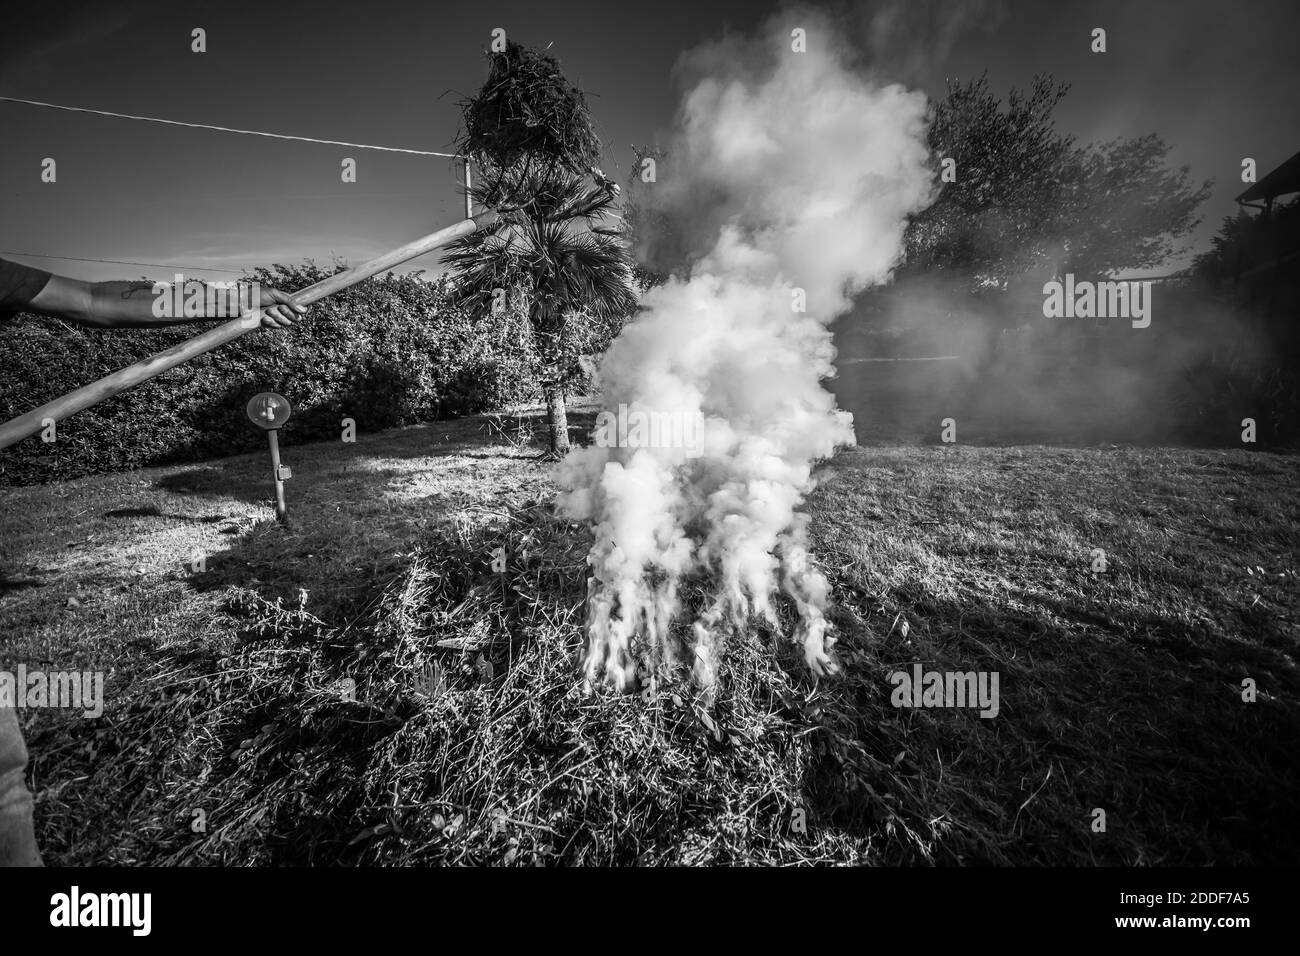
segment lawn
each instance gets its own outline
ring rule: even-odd
[[[1252,450],[883,444],[848,449],[823,465],[810,508],[816,555],[833,582],[840,675],[814,684],[791,649],[759,622],[731,642],[732,669],[711,711],[681,685],[639,695],[583,694],[577,674],[589,533],[553,513],[551,471],[524,432],[534,421],[480,417],[286,449],[290,526],[272,522],[266,455],[92,477],[54,486],[0,489],[6,531],[0,546],[0,662],[106,672],[106,713],[96,721],[63,711],[24,711],[42,847],[51,863],[765,863],[1224,864],[1295,863],[1300,853],[1300,675],[1297,671],[1300,457]],[[991,720],[965,708],[895,709],[889,675],[918,663],[928,670],[998,672],[1001,709]],[[505,548],[507,572],[492,569],[495,548]]]

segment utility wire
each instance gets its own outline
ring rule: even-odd
[[[85,262],[134,265],[173,269],[187,269],[195,271],[214,271],[235,274],[242,274],[243,270],[233,270],[202,266],[187,266],[179,264],[165,264],[136,261],[109,259],[72,257],[0,250],[0,255],[7,255],[43,259],[50,259]]]
[[[457,158],[456,154],[339,141],[231,128],[207,124],[193,123],[86,108],[69,106],[0,95],[0,101],[53,109],[192,128],[196,128],[281,139],[409,154],[450,158]],[[196,271],[213,271],[242,275],[242,270],[237,270],[124,260],[60,256],[0,250],[0,254],[23,256],[32,258],[146,266],[150,267],[192,269]]]
[[[231,128],[206,124],[185,122],[153,117],[118,113],[109,111],[63,105],[4,96],[0,96],[1,101],[75,112],[88,113],[118,118],[192,128],[196,128],[281,139],[408,154],[449,158],[458,158],[456,154],[320,139],[308,137]]]

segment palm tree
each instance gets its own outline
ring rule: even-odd
[[[596,171],[597,182],[553,165],[545,171],[529,166],[520,171],[488,173],[471,193],[476,202],[500,211],[498,222],[454,243],[442,260],[455,270],[458,291],[469,308],[490,316],[503,300],[523,302],[529,341],[521,343],[529,352],[546,401],[549,430],[549,456],[558,458],[570,450],[564,392],[578,374],[578,356],[603,350],[638,304],[632,286],[632,265],[623,230],[604,225],[616,207],[617,188]]]

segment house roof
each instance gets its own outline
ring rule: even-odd
[[[1297,153],[1267,174],[1235,198],[1237,203],[1268,201],[1284,195],[1300,191],[1300,153]]]

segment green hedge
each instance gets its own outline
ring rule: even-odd
[[[285,430],[287,440],[305,441],[339,436],[343,417],[351,417],[362,433],[478,411],[538,397],[518,346],[489,322],[477,321],[455,306],[450,280],[388,275],[368,280],[316,304],[291,332],[254,332],[59,423],[56,442],[44,443],[37,435],[0,452],[0,484],[28,484],[143,466],[211,458],[260,448],[266,440],[244,415],[246,400],[257,392],[270,389],[288,397],[295,411]],[[4,373],[0,378],[0,418],[8,419],[200,332],[208,323],[143,330],[86,330],[35,315],[0,326]],[[260,270],[252,276],[264,285],[294,292],[334,272],[309,264]]]

